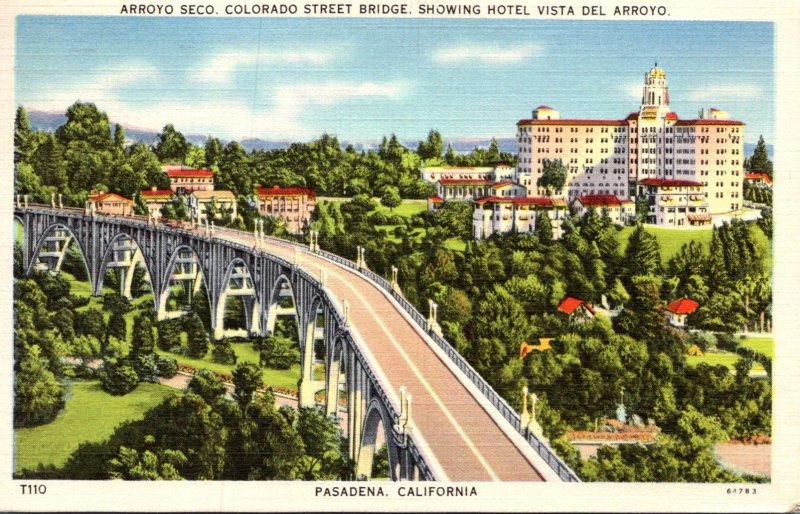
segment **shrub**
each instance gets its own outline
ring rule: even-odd
[[[213,345],[212,358],[214,362],[225,364],[235,364],[237,360],[237,357],[230,342],[224,338]]]
[[[369,217],[370,222],[374,225],[389,225],[388,217],[384,213],[375,211],[377,212],[372,213]]]
[[[178,365],[177,360],[169,357],[159,356],[157,361],[158,375],[165,378],[170,378],[177,374],[178,370]]]
[[[132,363],[140,381],[156,383],[158,382],[159,373],[158,362],[158,357],[154,354],[150,354],[137,356]]]
[[[115,364],[108,362],[100,373],[101,384],[102,388],[111,394],[121,396],[133,391],[137,386],[139,381],[139,377],[134,368],[126,363],[119,364]]]

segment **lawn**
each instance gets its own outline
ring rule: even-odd
[[[35,469],[38,464],[61,466],[65,463],[71,453],[83,442],[100,442],[108,438],[117,426],[126,421],[141,419],[146,411],[161,403],[163,399],[178,393],[176,389],[156,384],[142,383],[132,392],[124,396],[113,396],[103,391],[97,381],[78,381],[72,383],[69,396],[65,408],[54,421],[46,425],[30,428],[15,429],[15,468],[18,473],[22,468]]]
[[[375,211],[383,213],[386,215],[397,215],[408,218],[427,210],[427,200],[421,199],[406,199],[402,201],[401,205],[392,210],[380,204],[380,200],[379,198],[375,200],[378,202]]]
[[[688,230],[665,228],[658,228],[650,226],[645,226],[645,229],[650,233],[656,236],[660,247],[662,262],[666,264],[670,258],[679,252],[682,245],[691,241],[699,241],[707,249],[711,239],[712,232],[711,228],[704,230]],[[626,226],[618,232],[617,237],[620,244],[620,249],[623,253],[628,243],[628,239],[635,228]]]
[[[200,369],[208,369],[220,373],[231,374],[236,365],[213,363],[211,350],[203,359],[196,359],[183,355],[175,354],[156,348],[156,353],[176,359],[178,363]],[[297,389],[297,384],[300,377],[300,368],[298,363],[287,370],[281,370],[264,368],[262,372],[262,380],[265,384]],[[249,342],[231,343],[238,358],[237,362],[258,362],[258,355]]]
[[[696,366],[701,363],[705,363],[709,365],[722,365],[733,371],[735,364],[739,358],[738,354],[725,352],[717,353],[710,353],[700,356],[686,356],[687,363],[692,366]],[[753,372],[764,372],[762,364],[755,362],[750,370]]]
[[[774,358],[774,339],[771,337],[749,337],[741,341],[741,346],[747,347],[772,359]]]

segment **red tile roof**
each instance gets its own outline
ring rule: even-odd
[[[160,190],[156,189],[152,189],[148,190],[142,190],[139,195],[143,198],[149,198],[147,197],[153,198],[170,197],[173,195],[173,191],[169,189]]]
[[[680,120],[675,124],[678,126],[706,125],[721,125],[742,126],[746,125],[743,122],[734,120],[706,119],[695,119],[693,120]]]
[[[661,179],[650,178],[644,179],[638,181],[639,185],[663,187],[679,187],[698,186],[702,186],[702,183],[694,181],[685,180]]]
[[[485,203],[512,203],[516,205],[531,205],[550,206],[554,205],[552,198],[542,197],[509,197],[487,196],[475,200],[475,203],[481,205]]]
[[[577,298],[571,297],[567,297],[558,305],[557,309],[560,311],[570,315],[574,313],[577,308],[582,305],[591,313],[594,314],[592,306],[583,300]]]
[[[668,119],[677,120],[678,118],[677,114],[673,112],[670,112],[666,114],[666,119]]]
[[[755,172],[751,173],[745,173],[745,179],[750,180],[762,180],[766,183],[771,184],[772,180],[768,174],[759,172]]]
[[[579,197],[578,199],[583,206],[597,206],[601,207],[610,206],[617,206],[623,203],[633,203],[629,200],[619,198],[614,195],[603,194],[601,195],[584,195]]]
[[[282,196],[305,195],[312,199],[315,198],[315,193],[312,189],[303,187],[281,187],[276,185],[271,187],[259,186],[256,187],[256,194],[259,196]]]
[[[546,119],[542,120],[536,119],[522,119],[517,122],[517,126],[524,125],[590,125],[594,126],[598,125],[602,126],[627,125],[626,120],[614,120],[592,119]]]
[[[113,199],[120,200],[127,203],[131,203],[133,201],[118,194],[109,192],[104,192],[90,197],[87,199],[91,202],[101,202],[109,199]]]
[[[546,105],[541,105],[537,107],[536,110],[541,110],[545,109],[548,110],[553,110],[552,108]]]
[[[667,311],[677,314],[690,314],[696,310],[699,306],[699,303],[693,300],[684,297],[671,303],[667,307]]]
[[[443,201],[443,200],[440,196],[436,195],[430,197],[427,199],[433,203],[442,203]]]
[[[167,175],[171,178],[208,178],[214,176],[213,170],[205,169],[176,168],[175,168],[167,169]]]

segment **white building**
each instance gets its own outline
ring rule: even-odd
[[[566,203],[544,197],[501,197],[494,196],[480,198],[474,201],[475,207],[473,215],[473,235],[476,240],[486,238],[497,232],[503,233],[528,234],[532,233],[536,230],[537,213],[545,212],[550,221],[554,239],[560,238],[562,234],[561,226],[568,213]]]
[[[652,188],[636,189],[635,184],[647,179],[696,182],[702,187],[699,192],[707,201],[707,213],[714,214],[739,210],[742,205],[744,123],[730,119],[729,113],[716,109],[704,109],[698,119],[681,120],[669,107],[669,91],[666,73],[656,65],[645,74],[642,98],[639,110],[620,120],[590,119],[563,119],[557,110],[543,105],[533,111],[532,118],[517,122],[518,158],[517,172],[520,183],[528,188],[529,195],[542,195],[547,192],[536,187],[546,160],[559,160],[569,170],[564,190],[556,192],[554,196],[573,198],[586,195],[613,195],[619,197],[631,197],[638,192],[652,193]],[[656,216],[654,223],[669,219]]]

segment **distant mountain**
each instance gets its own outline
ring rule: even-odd
[[[66,114],[33,110],[29,110],[28,114],[32,127],[37,130],[54,131],[66,121]],[[489,148],[492,138],[484,138],[456,137],[454,138],[444,138],[445,148],[449,143],[457,153],[468,153],[475,148]],[[292,141],[279,141],[256,138],[246,138],[239,141],[247,151],[256,150],[269,150],[287,148],[291,145]],[[143,129],[131,127],[121,122],[128,140],[134,142],[141,141],[151,145],[157,140],[160,130]],[[352,141],[342,140],[340,144],[343,149],[352,144],[357,151],[365,151],[378,149],[381,140]],[[496,138],[501,152],[516,153],[516,138]],[[203,145],[208,136],[203,134],[195,134],[183,133],[192,144]],[[756,145],[752,143],[744,143],[744,156],[751,156]],[[400,143],[408,148],[416,149],[419,140],[405,140]],[[773,145],[767,144],[767,149],[770,159],[774,158]],[[223,144],[227,144],[228,140],[222,140]],[[112,125],[118,121],[112,120]]]

